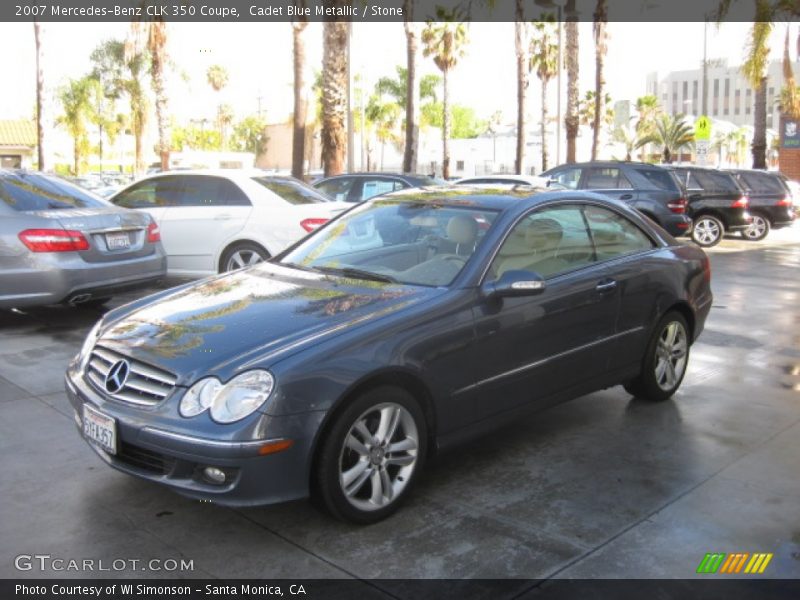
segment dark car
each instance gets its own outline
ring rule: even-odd
[[[150,216],[114,206],[85,190],[58,177],[21,170],[0,170],[0,308],[20,308],[61,303],[74,304],[102,304],[114,295],[132,289],[142,288],[163,278],[166,273],[166,256],[162,247],[159,228]]]
[[[750,205],[749,211],[753,218],[751,227],[742,231],[742,235],[746,240],[757,241],[764,239],[769,233],[771,229],[777,229],[790,226],[796,217],[793,208],[792,196],[788,186],[780,173],[755,170],[731,170],[741,186],[748,194]]]
[[[623,201],[647,216],[673,236],[681,236],[690,234],[692,222],[687,213],[687,202],[684,191],[671,171],[658,166],[644,163],[613,161],[595,161],[591,162],[563,165],[540,174],[567,189],[587,190],[596,192],[608,197]]]
[[[681,183],[687,190],[689,214],[693,221],[692,238],[701,247],[710,247],[719,243],[726,232],[742,231],[751,225],[752,218],[748,211],[749,202],[747,196],[737,182],[734,176],[729,173],[709,168],[689,166],[673,167]]]
[[[119,470],[165,485],[185,495],[228,505],[257,505],[314,495],[335,516],[363,524],[391,514],[407,494],[430,453],[488,432],[526,412],[620,383],[633,395],[652,400],[665,400],[677,390],[686,371],[690,347],[701,332],[712,302],[709,260],[700,248],[681,244],[623,203],[580,192],[536,192],[527,187],[504,191],[457,188],[410,189],[360,204],[266,263],[152,295],[109,312],[94,328],[67,371],[66,386],[78,426],[102,460]]]
[[[354,173],[323,178],[313,182],[313,186],[334,200],[355,203],[365,201],[373,197],[404,189],[442,184],[444,181],[425,175],[368,172],[366,173]]]

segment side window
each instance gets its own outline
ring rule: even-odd
[[[579,184],[582,172],[582,169],[578,168],[569,168],[557,172],[550,175],[550,178],[565,188],[573,190],[577,189]]]
[[[693,172],[689,171],[687,181],[687,190],[702,190],[703,186],[697,178]]]
[[[315,186],[320,191],[336,201],[343,202],[348,200],[348,195],[353,185],[354,181],[353,177],[347,178],[339,178],[323,182]]]
[[[534,272],[546,278],[593,263],[593,249],[580,208],[573,206],[566,206],[535,211],[520,221],[512,230],[499,250],[489,271],[497,278],[509,270],[522,270]]]
[[[621,172],[619,168],[594,168],[589,171],[584,187],[587,189],[632,189],[632,186],[627,178]]]
[[[181,195],[180,206],[184,207],[193,206],[209,206],[250,205],[249,201],[242,191],[232,181],[219,177],[190,175],[182,177],[183,189],[183,194]]]
[[[158,177],[141,182],[114,198],[114,204],[127,208],[155,208],[169,206],[176,206],[180,203],[181,191],[181,181],[175,177]]]
[[[652,249],[654,245],[650,238],[635,225],[623,217],[609,210],[593,206],[587,206],[584,213],[593,237],[597,260],[602,261]]]
[[[372,179],[364,179],[362,187],[361,196],[360,200],[363,201],[370,199],[370,198],[398,190],[403,189],[408,186],[397,180],[378,178]]]

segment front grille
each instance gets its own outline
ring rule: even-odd
[[[171,472],[175,464],[175,459],[147,449],[124,442],[121,442],[117,453],[115,459],[125,464],[141,470],[156,474],[167,474]]]
[[[112,398],[137,405],[152,406],[164,400],[171,392],[175,385],[177,378],[170,373],[130,358],[99,345],[93,349],[86,370],[86,376],[89,382],[101,393]],[[112,394],[107,391],[105,383],[106,377],[114,364],[121,360],[126,360],[130,368],[129,374],[122,389]]]

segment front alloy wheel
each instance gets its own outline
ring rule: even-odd
[[[768,234],[770,230],[770,224],[769,220],[762,216],[757,214],[752,214],[752,222],[750,226],[742,231],[742,237],[749,241],[759,241],[764,239]]]
[[[334,422],[322,444],[317,463],[315,498],[332,514],[341,519],[362,524],[377,522],[393,513],[407,494],[424,460],[426,445],[426,431],[424,417],[416,400],[404,390],[395,387],[383,386],[366,392],[346,407]]]
[[[719,243],[724,235],[724,226],[720,220],[707,214],[698,218],[695,223],[692,233],[692,238],[700,247],[711,247]]]
[[[689,330],[685,318],[678,311],[670,311],[659,322],[654,330],[646,350],[639,376],[624,386],[627,391],[636,397],[656,401],[664,400],[672,396],[678,389],[685,375],[688,363],[690,346]]]

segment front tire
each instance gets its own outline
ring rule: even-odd
[[[756,214],[752,214],[753,220],[750,226],[742,231],[742,236],[745,240],[752,241],[760,241],[767,237],[771,228],[771,223],[766,217]]]
[[[647,347],[640,374],[636,379],[624,385],[625,390],[635,397],[653,401],[663,401],[672,396],[678,389],[685,375],[689,357],[690,345],[689,331],[686,320],[678,311],[669,311],[659,322],[655,328]]]
[[[698,245],[705,248],[715,246],[722,240],[725,231],[724,224],[716,217],[709,215],[702,215],[695,221],[691,236],[694,242]]]
[[[220,272],[227,272],[257,264],[266,260],[269,258],[269,254],[259,245],[251,242],[241,242],[227,249],[220,260]]]
[[[380,521],[395,512],[406,498],[423,466],[427,448],[427,429],[423,412],[415,398],[403,389],[390,386],[381,386],[361,394],[336,417],[322,443],[314,475],[314,500],[336,518],[358,524],[370,524]]]

